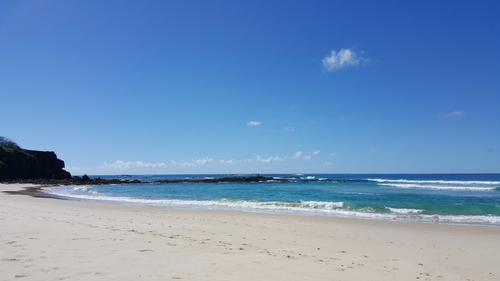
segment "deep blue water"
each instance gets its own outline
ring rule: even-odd
[[[500,174],[403,174],[389,175],[375,174],[371,175],[311,174],[270,174],[264,176],[277,178],[298,177],[285,182],[235,183],[147,184],[116,185],[100,186],[77,186],[44,188],[45,192],[71,199],[112,202],[123,204],[138,204],[174,208],[218,209],[310,215],[353,217],[371,219],[466,224],[478,224],[500,226]],[[224,177],[229,175],[146,175],[127,177],[122,179],[138,179],[144,182],[168,179],[186,179]],[[118,176],[99,176],[108,179]]]

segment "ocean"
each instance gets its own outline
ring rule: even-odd
[[[245,211],[250,212],[345,217],[367,219],[446,224],[472,224],[500,226],[500,174],[337,174],[266,174],[262,176],[278,179],[288,178],[287,182],[278,181],[247,183],[195,183],[161,184],[151,182],[161,180],[217,178],[231,176],[251,176],[249,175],[215,175],[143,175],[122,177],[122,179],[136,179],[149,183],[116,185],[44,187],[43,192],[66,199],[125,204],[147,205],[156,207]],[[104,179],[118,178],[115,176],[89,176],[93,178],[100,177]]]

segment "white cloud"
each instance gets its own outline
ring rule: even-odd
[[[278,156],[274,157],[268,157],[270,158],[259,160],[262,162],[267,163],[280,161],[284,161],[286,158],[287,157],[283,158],[279,158]]]
[[[360,62],[365,60],[358,55],[351,49],[341,49],[338,53],[334,50],[332,50],[331,54],[322,60],[324,68],[329,71],[334,71],[346,66],[354,65],[358,65]]]
[[[69,171],[73,173],[73,172],[77,173],[76,172],[86,171],[90,171],[94,170],[90,167],[82,167],[70,166],[66,166],[64,169]]]
[[[132,162],[125,162],[118,160],[120,161],[116,161],[113,163],[109,164],[105,162],[102,166],[99,166],[99,168],[108,169],[119,169],[121,170],[130,168],[133,164]]]
[[[174,161],[172,159],[171,163],[175,165],[178,165],[182,167],[195,167],[199,165],[203,165],[212,161],[213,161],[213,159],[206,157],[207,158],[197,159],[192,159],[191,162],[187,162],[182,160],[180,162]]]
[[[192,159],[192,161],[198,165],[203,165],[212,161],[213,159],[206,157],[207,158],[197,159],[199,160]]]
[[[328,155],[334,157],[332,156],[336,156],[336,153],[328,153]]]
[[[295,129],[292,127],[285,127],[284,130],[286,132],[294,132]]]
[[[126,162],[118,160],[110,164],[106,163],[106,162],[101,166],[99,166],[99,168],[104,169],[112,169],[123,170],[128,169],[132,167],[137,167],[141,168],[144,167],[151,168],[160,167],[164,167],[168,166],[164,163],[155,163],[157,164],[151,163],[145,163],[141,161],[133,162]]]
[[[463,114],[463,112],[461,111],[456,111],[449,114],[451,116],[459,116]]]
[[[255,159],[246,159],[243,161],[251,162],[253,161],[267,163],[274,162],[283,161],[287,159],[287,156],[283,157],[285,158],[280,158],[279,156],[266,158],[261,158],[261,156],[257,154]]]
[[[374,149],[372,149],[371,152],[373,154],[377,154],[380,152],[378,150]]]
[[[444,117],[455,117],[463,115],[464,112],[462,111],[454,111],[454,112],[447,114],[440,113],[439,116]]]
[[[312,156],[320,153],[320,151],[314,151],[311,153],[304,154],[302,151],[299,151],[295,153],[291,158],[297,158],[295,159],[302,158],[308,160],[312,159]]]
[[[230,160],[226,160],[226,161],[222,159],[221,159],[218,161],[222,164],[238,164],[242,161],[240,160],[236,161],[232,159]]]
[[[250,121],[246,124],[249,126],[257,126],[261,124],[261,122],[257,121]]]
[[[332,165],[332,163],[328,162],[322,164],[325,166]]]
[[[157,164],[149,163],[145,163],[141,161],[137,161],[135,164],[136,167],[147,167],[151,168],[156,167],[165,167],[168,166],[164,163],[155,163]]]

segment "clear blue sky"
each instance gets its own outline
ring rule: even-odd
[[[0,135],[10,138],[26,149],[55,151],[73,175],[228,173],[500,173],[500,1],[152,1],[87,1],[0,1]]]

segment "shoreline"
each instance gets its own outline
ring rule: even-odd
[[[349,218],[253,213],[234,211],[157,208],[148,206],[111,204],[14,195],[3,191],[18,192],[26,186],[34,190],[41,186],[21,184],[0,184],[0,220],[4,226],[0,231],[0,280],[10,280],[21,277],[25,280],[52,280],[61,278],[137,280],[143,278],[150,280],[180,279],[195,280],[248,280],[253,279],[276,280],[401,280],[413,279],[428,280],[498,280],[500,274],[497,265],[500,261],[500,249],[497,248],[500,228],[488,226],[412,223]]]
[[[35,193],[35,195],[42,197],[53,197],[58,199],[88,202],[100,202],[108,204],[137,205],[151,206],[160,208],[205,210],[238,211],[244,212],[298,216],[309,216],[332,217],[384,221],[394,221],[408,223],[420,223],[429,224],[452,225],[500,227],[500,217],[495,215],[491,216],[487,215],[462,215],[414,213],[395,212],[390,208],[391,212],[387,213],[369,212],[360,212],[353,210],[338,208],[340,209],[316,208],[310,208],[305,201],[306,207],[289,205],[275,205],[267,206],[266,201],[261,203],[242,200],[245,204],[240,204],[237,200],[225,202],[214,200],[199,200],[151,199],[127,200],[128,198],[118,200],[112,197],[106,198],[98,198],[94,199],[87,196],[66,196],[53,190],[52,191]],[[51,188],[66,187],[62,185],[45,185],[42,187]],[[15,192],[18,193],[27,193],[25,192]]]

